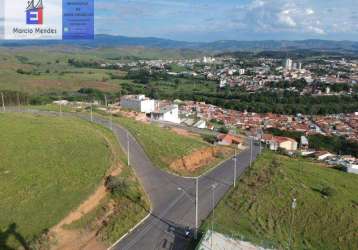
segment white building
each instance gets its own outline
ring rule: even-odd
[[[178,124],[181,122],[179,116],[179,109],[178,105],[170,105],[162,108],[158,111],[151,112],[151,119],[159,121],[169,122]]]
[[[220,88],[224,88],[227,84],[227,80],[225,79],[221,79],[220,82],[219,86]]]
[[[64,105],[64,106],[69,104],[70,102],[66,100],[60,100],[58,101],[54,101],[53,104],[60,105]]]
[[[347,167],[347,172],[350,173],[358,174],[358,164],[348,164]]]
[[[263,137],[263,141],[269,146],[270,150],[276,151],[279,149],[283,149],[287,151],[296,151],[298,147],[298,143],[293,139],[287,137],[283,137],[270,135],[264,135]]]
[[[331,157],[334,157],[335,155],[330,153],[326,151],[322,151],[320,152],[316,152],[316,154],[317,160],[322,161],[323,161]]]
[[[206,64],[210,64],[215,62],[215,58],[211,57],[206,57],[206,55],[203,59],[203,63]]]
[[[286,60],[285,65],[285,69],[288,70],[292,70],[293,68],[293,60],[289,58],[287,59]]]
[[[206,121],[202,120],[199,120],[198,122],[194,124],[194,127],[201,129],[205,129],[207,126],[206,125]]]
[[[128,95],[122,97],[120,103],[121,107],[127,109],[133,110],[139,112],[146,113],[150,113],[154,111],[155,109],[155,100],[150,99],[145,97],[145,95]]]

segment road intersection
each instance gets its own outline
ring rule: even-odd
[[[193,178],[187,178],[176,176],[164,171],[153,165],[141,146],[132,136],[127,137],[127,130],[117,125],[113,125],[113,131],[126,154],[129,137],[130,158],[131,165],[149,197],[152,206],[152,210],[149,217],[141,224],[120,241],[113,245],[111,249],[118,250],[187,249],[190,240],[186,238],[184,232],[186,227],[195,228],[195,204],[196,180]],[[233,184],[234,176],[234,160],[230,159],[211,171],[199,177],[199,193],[198,197],[199,219],[199,225],[209,215],[212,209],[212,186],[216,184],[215,193],[215,199],[214,203],[217,204],[230,188]],[[237,168],[237,176],[240,176],[250,164],[251,150],[247,148],[237,156],[238,161]],[[108,127],[109,123],[104,118],[95,117],[94,122]],[[253,145],[253,158],[256,158],[259,151],[259,146]]]
[[[93,116],[92,121],[98,124],[111,129],[116,137],[124,152],[126,153],[129,145],[130,166],[134,169],[136,175],[148,196],[151,204],[151,210],[147,218],[133,230],[113,245],[110,250],[163,250],[167,249],[176,250],[185,250],[189,246],[191,239],[184,236],[186,228],[195,229],[195,209],[196,179],[177,176],[162,170],[154,165],[146,154],[141,146],[129,132],[124,128],[102,117],[97,116]],[[233,159],[229,159],[210,171],[198,177],[198,213],[199,225],[205,220],[212,210],[212,188],[215,184],[215,197],[214,204],[216,205],[233,185],[234,175],[234,163]],[[250,166],[250,157],[256,158],[260,150],[258,146],[252,144],[253,150],[247,149],[237,155],[237,177],[241,176],[244,171]],[[45,113],[59,116],[59,112],[51,112],[32,110],[11,110],[17,112]],[[86,120],[91,121],[91,117],[86,114],[71,114],[68,113],[60,115],[69,115],[79,117]]]

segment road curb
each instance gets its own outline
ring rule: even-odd
[[[107,249],[107,250],[111,250],[112,249],[126,237],[138,227],[151,216],[152,212],[152,210],[150,213],[139,222],[133,227],[125,234],[119,239],[108,248]]]

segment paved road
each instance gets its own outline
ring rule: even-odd
[[[113,250],[162,250],[166,249],[183,250],[187,248],[189,244],[189,240],[183,237],[184,229],[188,226],[195,229],[195,180],[172,175],[154,166],[142,148],[132,136],[128,135],[125,129],[117,125],[113,124],[113,132],[122,146],[124,151],[127,152],[127,138],[129,138],[130,163],[149,197],[152,207],[151,215],[139,226],[122,240],[112,247]],[[212,186],[216,184],[215,193],[215,204],[217,204],[233,184],[234,174],[234,161],[231,159],[222,164],[214,170],[199,178],[199,225],[209,215],[212,209]],[[241,175],[249,165],[250,160],[251,150],[247,149],[238,155],[238,166],[237,176]],[[110,127],[110,121],[95,116],[93,121],[106,127]],[[253,159],[258,154],[259,148],[254,145],[253,152]],[[89,120],[88,115],[76,114],[76,116]],[[185,191],[177,190],[180,188]]]
[[[142,148],[132,136],[127,137],[127,131],[119,126],[113,125],[113,131],[126,153],[127,151],[127,138],[129,138],[130,158],[130,162],[149,197],[152,205],[152,211],[150,217],[126,237],[112,248],[117,250],[138,250],[187,249],[189,242],[183,235],[185,227],[195,228],[195,180],[176,176],[167,173],[154,166]],[[212,186],[216,183],[215,196],[215,204],[217,204],[233,184],[234,172],[234,161],[231,159],[222,164],[217,168],[205,175],[199,178],[199,225],[209,215],[212,209]],[[249,148],[238,155],[238,170],[237,175],[240,176],[249,165],[251,152]],[[109,125],[108,121],[96,117],[94,121],[107,127]],[[258,153],[259,148],[254,146],[253,151],[254,159]],[[178,188],[185,190],[185,192],[178,190]]]

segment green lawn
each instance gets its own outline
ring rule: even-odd
[[[62,118],[27,114],[0,114],[0,212],[0,249],[6,249],[6,246],[13,247],[18,247],[22,236],[28,243],[36,238],[45,230],[56,224],[93,192],[113,162],[114,158],[109,147],[109,142],[104,138],[112,133],[100,127],[78,119],[63,117]]]
[[[175,160],[187,155],[196,150],[211,146],[199,138],[188,137],[179,135],[169,129],[159,127],[159,126],[151,124],[145,124],[128,118],[118,117],[115,120],[130,131],[142,145],[147,154],[153,162],[154,164],[163,169],[168,169],[169,165]]]
[[[324,250],[347,249],[357,249],[358,243],[358,176],[325,168],[318,164],[302,159],[293,159],[267,152],[257,160],[253,166],[242,178],[237,188],[229,192],[216,208],[214,220],[215,230],[229,236],[250,241],[263,246],[287,250],[292,234],[291,249],[320,249]],[[294,211],[291,207],[293,197],[297,199],[297,207]],[[203,226],[204,229],[210,227],[211,216]]]

